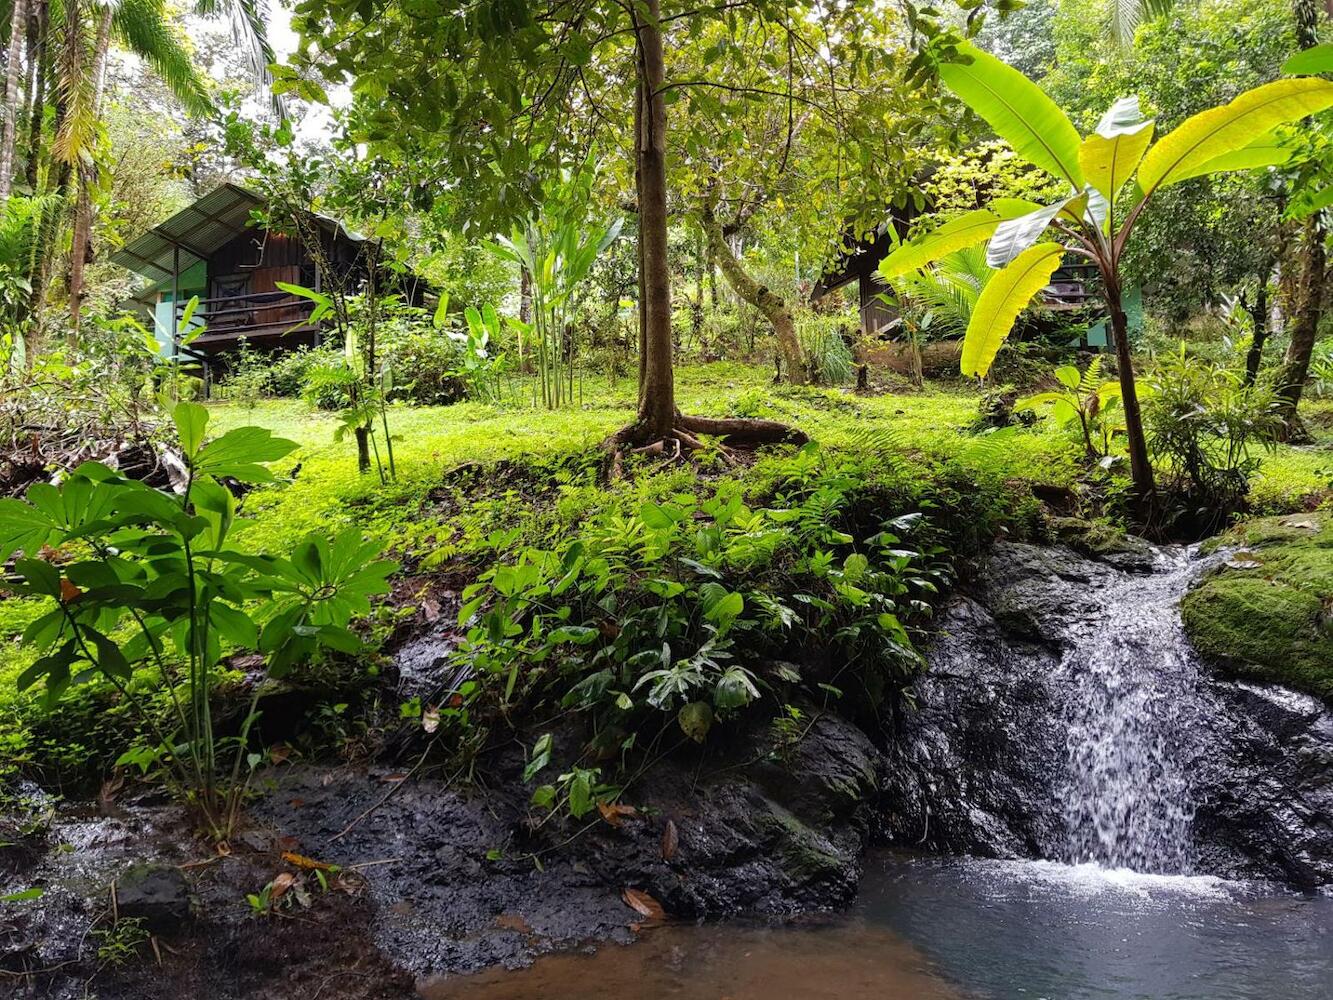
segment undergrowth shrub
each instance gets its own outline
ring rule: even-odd
[[[502,705],[547,700],[590,714],[602,749],[615,749],[649,715],[674,716],[685,735],[701,742],[715,721],[729,719],[766,694],[801,689],[817,697],[847,697],[849,711],[874,711],[892,686],[907,684],[922,664],[911,634],[949,573],[938,549],[927,545],[923,514],[912,512],[861,526],[852,524],[855,492],[865,481],[857,464],[831,460],[813,443],[777,463],[773,494],[763,503],[749,501],[741,481],[731,480],[601,513],[553,544],[515,545],[517,532],[497,532],[491,543],[503,556],[466,589],[459,621],[468,631],[456,654],[459,665],[475,671],[464,696],[490,696]]]
[[[1156,465],[1164,474],[1176,520],[1187,532],[1210,533],[1224,526],[1235,514],[1243,510],[1250,480],[1261,464],[1260,451],[1273,451],[1282,427],[1276,392],[1264,379],[1247,386],[1242,373],[1221,363],[1189,354],[1182,343],[1179,350],[1161,357],[1148,381],[1150,391],[1143,405],[1149,448]]]

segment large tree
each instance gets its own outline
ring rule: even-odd
[[[459,222],[483,233],[502,231],[538,212],[545,192],[562,169],[581,162],[594,145],[607,156],[623,149],[628,159],[639,232],[641,385],[638,419],[614,437],[613,445],[690,447],[699,432],[760,441],[781,439],[789,429],[771,422],[710,420],[680,414],[675,404],[672,364],[671,279],[666,252],[671,178],[669,118],[691,92],[727,91],[728,80],[672,71],[675,53],[690,40],[717,30],[720,54],[744,26],[787,40],[780,49],[790,53],[778,92],[794,103],[798,78],[825,73],[826,52],[808,47],[802,33],[813,23],[830,38],[863,39],[865,11],[857,5],[819,5],[810,0],[741,0],[701,6],[679,0],[565,0],[527,4],[506,0],[435,4],[428,14],[389,0],[301,0],[292,23],[302,32],[304,63],[332,82],[350,81],[360,109],[360,139],[417,173],[424,201],[462,184],[468,193]]]

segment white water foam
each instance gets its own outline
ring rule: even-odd
[[[1068,675],[1073,693],[1066,707],[1070,782],[1064,790],[1064,809],[1068,839],[1064,860],[1080,867],[1091,861],[1106,869],[1161,875],[1189,874],[1192,870],[1191,827],[1196,807],[1190,772],[1201,751],[1195,736],[1199,720],[1214,709],[1201,686],[1198,660],[1183,635],[1177,603],[1198,567],[1187,552],[1168,558],[1158,572],[1114,584],[1102,603],[1105,612],[1066,637],[1070,644],[1060,669]]]

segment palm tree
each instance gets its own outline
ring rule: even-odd
[[[140,57],[160,77],[188,113],[201,116],[213,110],[207,86],[177,34],[165,0],[9,0],[18,43],[11,41],[11,49],[21,53],[20,6],[30,5],[50,30],[29,33],[28,71],[34,78],[28,176],[36,188],[39,159],[47,164],[44,188],[64,198],[75,181],[74,237],[70,254],[70,316],[77,327],[83,289],[83,270],[92,228],[91,187],[97,176],[94,149],[100,121],[102,88],[108,51],[113,41]],[[244,46],[257,79],[268,82],[268,67],[275,57],[265,33],[263,0],[196,0],[194,12],[206,17],[229,16],[237,42]],[[19,117],[18,83],[5,91],[5,127],[0,140],[0,182],[12,176],[16,139],[12,125]],[[50,95],[55,107],[55,128],[45,158],[41,149],[43,94]],[[32,306],[40,303],[49,279],[50,253],[42,253],[42,265],[33,277]],[[60,209],[56,207],[40,227],[42,248],[50,250],[59,225]],[[17,79],[21,60],[11,55],[7,71]],[[278,113],[285,113],[281,103],[275,98]]]
[[[1132,44],[1138,26],[1145,21],[1167,13],[1174,6],[1174,0],[1107,0],[1107,33],[1120,46],[1127,47]]]

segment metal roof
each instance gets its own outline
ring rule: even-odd
[[[176,250],[179,249],[178,265],[180,273],[211,256],[232,240],[248,231],[252,210],[266,205],[262,196],[231,182],[226,182],[110,256],[111,261],[147,278],[155,285],[172,279]],[[352,231],[333,218],[319,213],[311,213],[318,225],[325,230],[362,243],[366,237]]]
[[[111,255],[110,260],[155,282],[171,280],[177,248],[179,268],[181,272],[210,256],[248,229],[252,209],[265,205],[262,197],[228,181],[202,197]]]

